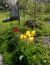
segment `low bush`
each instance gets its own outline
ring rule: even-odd
[[[29,60],[28,62],[28,57],[20,50],[16,51],[15,51],[11,59],[13,59],[11,61],[13,62],[10,64],[15,65],[30,65]]]
[[[16,48],[16,44],[15,44],[11,42],[10,41],[7,45],[7,51],[9,52],[13,52]]]
[[[31,64],[35,65],[39,64],[37,65],[50,65],[50,57],[49,59],[50,55],[49,56],[50,49],[48,52],[47,46],[44,45],[39,43],[40,44],[36,44],[32,42],[33,43],[28,42],[24,41],[26,42],[22,41],[22,43],[21,41],[18,49],[16,49],[16,52],[15,50],[11,58],[11,64],[14,65],[33,65]]]

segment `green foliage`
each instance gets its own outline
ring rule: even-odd
[[[19,50],[15,52],[14,53],[12,57],[12,65],[30,65],[28,61],[28,60],[27,56],[21,51]]]
[[[43,42],[41,40],[41,36],[47,36],[45,35],[50,36],[50,25],[46,25],[45,23],[46,19],[50,19],[50,6],[49,8],[50,4],[50,3],[44,3],[40,2],[36,7],[36,1],[32,2],[30,1],[32,0],[20,0],[20,4],[22,7],[22,11],[21,9],[20,14],[23,14],[24,18],[23,19],[21,15],[20,19],[21,17],[21,23],[20,21],[21,25],[19,27],[17,22],[16,24],[16,21],[9,22],[5,23],[2,23],[1,20],[3,20],[3,18],[8,17],[9,12],[7,13],[8,12],[0,13],[0,50],[3,52],[4,61],[6,65],[12,65],[10,64],[15,65],[50,65],[50,46],[47,46],[39,42]],[[28,27],[23,25],[27,19],[28,20],[29,19],[34,20],[36,20],[34,19],[38,20],[35,25],[33,22],[33,26],[36,26],[33,28],[36,32],[36,36],[34,37],[37,37],[36,43],[27,41],[25,40],[20,40],[19,35],[21,34],[19,33],[24,33],[28,30],[30,30],[32,29]],[[19,32],[18,33],[14,32],[13,33],[14,28],[19,28]],[[27,16],[28,14],[28,18]],[[26,17],[26,20],[25,19]]]
[[[50,58],[50,55],[47,53],[49,52],[47,48],[48,47],[42,44],[38,44],[30,43],[25,41],[25,44],[24,41],[19,42],[20,44],[18,49],[16,49],[16,50],[13,54],[11,60],[12,65],[17,65],[15,64],[21,65],[19,64],[24,65],[26,64],[26,65],[30,64],[29,65],[35,64],[33,65],[37,64],[36,65],[38,64],[39,65],[45,65],[43,64],[49,65],[50,64],[49,60],[50,62],[49,56]],[[24,63],[25,64],[23,64],[23,63]]]
[[[3,41],[4,43],[4,40],[0,35],[0,46],[1,48]]]
[[[15,44],[11,42],[7,44],[7,51],[9,52],[13,52],[16,48],[16,44]]]
[[[10,65],[11,61],[11,56],[13,55],[6,52],[5,51],[3,55],[4,59],[4,64]]]
[[[16,48],[17,46],[18,48],[18,44],[19,40],[18,36],[14,36],[12,39],[7,41],[7,51],[9,52],[13,52]]]
[[[31,30],[29,27],[25,26],[24,27],[22,26],[20,27],[19,28],[20,33],[24,33],[28,30]]]
[[[43,34],[42,30],[38,29],[36,29],[36,36],[38,37],[39,36],[43,36]]]

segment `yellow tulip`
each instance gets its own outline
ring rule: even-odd
[[[31,37],[31,34],[29,34],[29,37]]]
[[[20,37],[20,39],[24,39],[24,34],[21,34]]]
[[[32,42],[33,42],[34,38],[33,37],[29,37],[29,41]]]
[[[28,38],[26,37],[28,36],[24,35],[24,39]]]
[[[30,35],[30,31],[26,31],[26,35],[29,36]]]
[[[35,31],[32,31],[31,34],[31,36],[35,36]]]

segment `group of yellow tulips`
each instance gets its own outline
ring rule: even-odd
[[[25,34],[21,34],[20,37],[20,39],[27,39],[31,42],[35,41],[34,40],[35,32],[35,30],[31,31],[26,31],[26,33]]]

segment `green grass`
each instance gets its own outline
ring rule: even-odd
[[[0,48],[3,53],[4,60],[6,65],[10,65],[11,62],[11,56],[13,55],[10,53],[7,52],[7,40],[2,40],[5,39],[6,35],[8,36],[10,34],[8,33],[11,30],[11,25],[14,28],[14,27],[20,27],[20,30],[22,30],[23,31],[23,29],[22,28],[25,28],[23,26],[25,22],[24,22],[24,17],[20,17],[21,20],[21,22],[20,22],[20,26],[19,26],[17,21],[13,21],[11,22],[9,21],[9,22],[3,23],[2,21],[3,21],[3,19],[7,18],[7,17],[9,17],[9,12],[2,12],[2,13],[0,13],[0,37],[2,42],[0,43],[1,45],[0,45]],[[48,25],[45,23],[44,18],[45,15],[41,19],[37,19],[41,23],[42,22],[43,24],[42,30],[39,29],[37,29],[38,33],[40,32],[40,34],[43,34],[42,32],[44,32],[44,35],[46,34],[46,35],[49,35],[50,32],[50,25]],[[47,18],[49,15],[46,15],[46,17],[45,18]],[[27,29],[27,27],[26,27],[26,30],[29,30],[29,28]],[[2,33],[4,33],[4,35],[1,35]],[[26,17],[26,20],[27,20],[27,17]],[[24,48],[22,47],[22,49]],[[29,19],[29,17],[28,18]],[[43,19],[41,20],[41,19]],[[30,49],[30,47],[29,48]],[[24,31],[25,32],[25,31]],[[20,45],[19,45],[20,46]],[[40,49],[39,50],[40,50]]]
[[[29,16],[26,16],[24,21],[24,17],[20,17],[21,22],[20,20],[20,26],[18,25],[18,21],[13,21],[9,22],[11,21],[5,23],[1,22],[4,21],[2,20],[9,17],[9,12],[3,12],[1,13],[0,14],[0,34],[3,33],[3,32],[11,27],[11,25],[14,27],[21,27],[19,28],[23,27],[24,24],[27,19],[29,19]],[[50,23],[48,26],[46,23],[44,20],[44,19],[49,18],[50,18],[50,14],[46,15],[43,15],[40,20],[37,16],[37,21],[41,22],[45,25],[43,26],[44,28],[41,30],[45,32],[44,33],[47,32],[45,33],[50,32]],[[45,31],[44,30],[45,27]],[[49,33],[49,35],[50,35],[50,34]]]
[[[4,19],[9,17],[9,12],[2,12],[4,13],[0,13],[0,33],[4,31],[10,27],[12,23],[13,26],[17,25],[17,21],[13,21],[9,22],[11,21],[4,23],[3,22]]]

